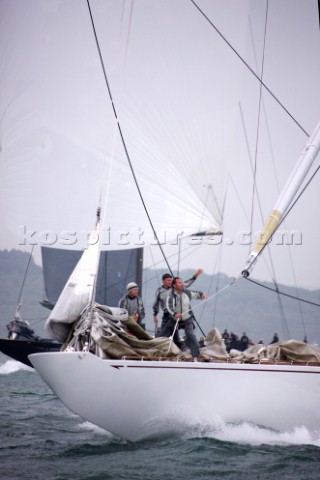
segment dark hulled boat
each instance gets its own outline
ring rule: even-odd
[[[101,252],[97,285],[97,302],[106,305],[117,305],[125,290],[125,286],[129,281],[134,281],[141,285],[142,281],[143,252],[142,248],[114,251],[105,251]],[[14,319],[7,324],[8,338],[0,338],[0,351],[6,355],[31,367],[28,357],[29,354],[55,351],[60,351],[62,344],[49,338],[44,338],[36,334],[26,321],[20,317],[20,303],[17,307]],[[39,303],[43,306],[52,310],[70,275],[81,257],[81,251],[42,247],[42,262],[46,299]]]

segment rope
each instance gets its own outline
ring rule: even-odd
[[[87,0],[88,7],[95,40],[103,73],[107,88],[114,115],[117,125],[121,140],[125,153],[132,175],[135,183],[143,206],[155,238],[165,261],[170,272],[173,275],[172,271],[166,257],[163,249],[160,242],[148,211],[143,198],[133,167],[127,148],[119,121],[112,95],[101,51],[96,31],[91,9],[90,4],[90,0]]]
[[[173,332],[171,336],[170,337],[170,341],[168,349],[168,354],[170,351],[173,340],[174,335],[177,329],[177,327],[179,323],[180,318],[177,318]]]
[[[238,275],[238,276],[233,279],[230,283],[206,298],[194,306],[189,309],[180,313],[183,315],[191,312],[200,306],[201,306],[206,303],[213,298],[220,294],[236,282],[239,278],[243,278],[241,274]],[[202,333],[205,337],[205,335],[195,317],[194,318],[194,319]]]
[[[300,124],[295,118],[280,101],[276,96],[259,77],[250,66],[236,50],[226,38],[219,30],[203,11],[196,3],[194,0],[190,0],[191,2],[208,22],[231,49],[234,52],[247,68],[261,84],[279,105],[283,109],[302,131],[305,135],[310,136],[308,133]]]
[[[231,282],[230,283],[206,298],[207,299],[204,299],[200,302],[191,308],[193,310],[206,303],[213,298],[219,295],[224,291],[234,284],[237,281],[241,278],[242,278],[242,275],[240,273],[237,277],[233,278]],[[183,313],[187,313],[191,311],[191,309],[190,308],[187,312],[183,312]]]

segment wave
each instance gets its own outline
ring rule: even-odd
[[[290,432],[280,432],[253,424],[243,423],[239,424],[226,424],[216,432],[211,432],[209,436],[218,440],[251,445],[255,446],[264,444],[273,446],[278,445],[311,445],[320,447],[320,432],[312,432],[304,427],[298,427]]]
[[[147,434],[139,440],[143,442],[147,439],[158,442],[164,439],[180,440],[199,439],[210,439],[220,441],[253,446],[266,445],[275,446],[298,445],[308,445],[320,448],[320,431],[311,431],[304,427],[295,428],[293,431],[281,432],[255,424],[246,422],[228,423],[218,416],[212,415],[210,418],[194,411],[180,411],[174,418],[160,418],[157,416],[145,426]],[[111,433],[100,428],[87,421],[79,421],[79,428],[84,431],[86,430],[102,437],[108,442],[122,441],[116,436]],[[0,364],[0,374],[5,376],[20,371],[27,371],[34,372],[33,369],[17,361],[11,359]],[[77,418],[79,417],[66,409],[62,414]]]
[[[9,360],[4,363],[0,365],[0,375],[7,375],[22,370],[32,371],[34,370],[30,367],[19,362],[15,360]]]
[[[186,440],[198,438],[203,438],[212,439],[220,441],[254,446],[263,445],[277,446],[298,445],[308,445],[320,447],[320,431],[311,431],[302,426],[287,432],[282,432],[252,423],[242,422],[233,423],[224,421],[221,417],[214,415],[210,418],[205,418],[201,415],[189,412],[188,415],[181,415],[175,418],[154,419],[154,421],[148,422],[147,428],[149,433],[142,440],[148,438],[153,440],[167,438],[171,438]]]

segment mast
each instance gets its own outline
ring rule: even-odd
[[[303,150],[298,160],[292,173],[284,187],[275,205],[273,210],[265,224],[259,239],[250,253],[241,273],[244,277],[248,277],[257,259],[279,226],[290,205],[312,165],[320,149],[320,121],[316,127],[307,144]]]

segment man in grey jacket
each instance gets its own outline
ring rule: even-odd
[[[178,329],[184,329],[186,336],[186,345],[190,348],[193,358],[199,357],[199,347],[197,339],[194,333],[194,315],[191,308],[190,301],[193,299],[204,299],[208,297],[202,292],[185,289],[183,280],[179,277],[174,277],[172,281],[172,290],[170,294],[167,298],[167,307],[170,317],[161,330],[160,335],[161,336],[169,337],[173,335],[173,339],[180,347],[179,342]]]
[[[130,317],[135,321],[145,330],[145,323],[142,321],[145,317],[145,312],[143,303],[142,299],[138,296],[139,288],[137,284],[131,281],[127,286],[127,294],[122,297],[119,301],[118,306],[127,310]]]
[[[160,327],[160,331],[162,330],[166,322],[170,317],[167,308],[167,296],[171,293],[172,281],[173,276],[169,273],[165,273],[162,277],[162,286],[157,288],[153,304],[154,323],[157,331],[158,323],[158,313],[161,308],[163,312],[162,318],[162,322]],[[190,279],[184,281],[184,286],[188,288],[196,280],[199,275],[203,273],[203,270],[199,268]]]

